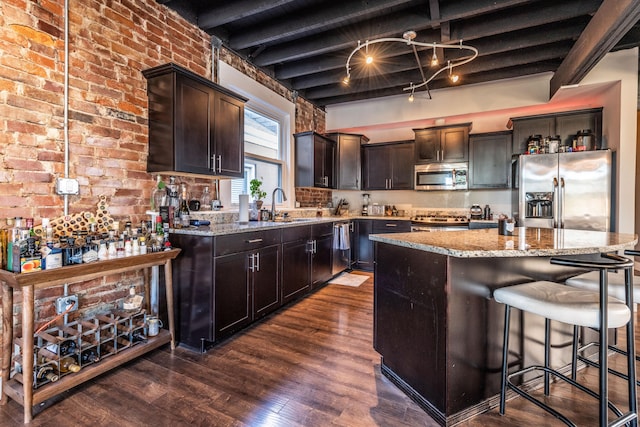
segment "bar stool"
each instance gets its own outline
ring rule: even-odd
[[[618,299],[626,301],[626,288],[628,279],[633,291],[633,301],[640,301],[640,285],[633,284],[633,275],[632,268],[625,268],[623,272],[609,272],[607,279],[609,295],[611,295]],[[599,291],[600,285],[600,272],[595,270],[570,278],[564,282],[568,285],[577,288],[595,291]],[[574,340],[572,370],[572,377],[575,381],[577,374],[577,359],[591,366],[598,367],[598,363],[580,355],[580,353],[593,346],[597,346],[598,342],[593,342],[584,344],[578,349],[578,327],[574,326]],[[610,350],[622,355],[627,356],[626,351],[614,345],[608,345]],[[628,379],[627,375],[609,368],[609,372],[623,379]],[[624,254],[630,256],[640,256],[640,251],[632,250],[625,250]],[[640,356],[636,355],[636,361],[640,361]],[[640,379],[635,383],[640,386]]]
[[[549,349],[550,321],[555,320],[569,324],[595,328],[606,325],[601,331],[601,338],[606,345],[606,336],[607,328],[617,328],[630,323],[631,312],[625,304],[614,298],[608,298],[604,287],[604,298],[598,293],[570,287],[559,283],[544,281],[539,281],[497,289],[494,293],[494,299],[498,302],[505,304],[504,342],[502,360],[500,413],[505,414],[506,392],[508,387],[568,425],[575,425],[567,417],[544,403],[510,381],[512,377],[535,371],[544,371],[544,393],[549,396],[549,378],[552,374],[600,401],[600,426],[607,425],[607,407],[611,408],[618,417],[613,426],[636,421],[635,366],[632,360],[629,364],[630,372],[629,401],[630,412],[623,414],[613,405],[608,402],[607,387],[606,352],[602,365],[604,369],[600,375],[600,394],[593,391],[549,367]],[[512,307],[545,317],[545,343],[544,366],[533,365],[509,374],[507,372],[510,319],[510,312]],[[565,265],[585,267],[585,260],[552,259],[551,263]],[[593,261],[589,261],[587,266],[594,267]],[[603,268],[598,264],[597,268]]]

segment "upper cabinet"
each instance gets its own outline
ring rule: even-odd
[[[596,148],[602,148],[602,108],[594,108],[594,109],[574,111],[541,115],[512,118],[511,121],[513,125],[513,154],[522,154],[526,152],[528,140],[531,135],[540,135],[543,137],[560,135],[562,145],[571,145],[574,138],[579,131],[587,129],[591,130],[595,138],[595,144]]]
[[[336,144],[333,140],[312,131],[305,132],[294,134],[295,142],[295,187],[302,187],[335,188],[335,171],[334,167],[336,154]]]
[[[477,189],[510,188],[511,164],[512,136],[510,131],[502,132],[489,133],[470,135],[469,140],[469,189]]]
[[[460,162],[464,162],[468,160],[468,149],[469,131],[471,127],[471,123],[467,123],[451,126],[443,126],[420,129],[414,129],[415,135],[415,163],[431,163],[444,162],[449,163]]]
[[[337,143],[336,169],[336,179],[337,181],[336,188],[340,190],[360,190],[361,186],[361,176],[362,172],[361,163],[361,145],[370,141],[366,136],[357,134],[333,133],[325,135]]]
[[[147,88],[149,107],[149,153],[147,161],[147,171],[159,173],[178,173],[236,177],[242,177],[244,173],[244,105],[246,99],[208,80],[174,64],[168,64],[143,71],[143,75],[147,78]]]
[[[393,143],[371,144],[363,144],[363,190],[409,190],[413,189],[413,172],[414,144],[411,140]]]

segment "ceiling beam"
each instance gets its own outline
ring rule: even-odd
[[[235,37],[230,38],[229,42],[231,49],[240,50],[259,44],[267,44],[279,42],[313,32],[318,32],[337,27],[350,19],[355,21],[369,19],[375,16],[384,15],[391,8],[405,5],[410,0],[370,0],[366,2],[358,1],[344,1],[331,3],[333,7],[313,8],[312,12],[303,10],[298,11],[298,18],[294,21],[287,19],[282,20],[275,18],[273,23],[266,23],[262,25],[256,25],[253,30],[244,32]]]
[[[207,9],[200,14],[198,18],[198,24],[200,28],[206,31],[213,28],[241,19],[254,15],[259,14],[278,7],[292,3],[297,0],[237,0],[228,2],[216,2],[220,6],[207,6]]]
[[[561,86],[579,83],[586,75],[622,38],[640,19],[640,0],[604,0],[602,4],[588,25],[551,79],[550,88],[550,98],[556,93]]]

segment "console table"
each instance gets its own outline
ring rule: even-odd
[[[2,303],[3,307],[2,324],[3,328],[2,343],[2,362],[0,371],[2,380],[0,399],[0,404],[5,405],[8,396],[24,406],[24,424],[29,423],[33,418],[32,407],[48,399],[163,345],[170,342],[172,350],[175,349],[172,274],[172,261],[179,253],[181,249],[172,250],[64,267],[52,270],[47,270],[21,274],[0,270],[0,282],[2,286]],[[65,376],[58,381],[34,390],[33,385],[34,354],[35,290],[84,281],[119,273],[144,270],[145,292],[149,296],[148,269],[152,267],[164,265],[168,322],[168,330],[161,330],[157,336],[151,337],[147,341],[85,368],[74,374]],[[22,292],[22,370],[22,384],[14,378],[10,379],[10,374],[14,336],[13,329],[13,294],[16,289]]]

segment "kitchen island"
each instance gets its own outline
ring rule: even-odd
[[[551,256],[590,254],[617,251],[632,247],[637,241],[636,235],[590,231],[558,229],[516,228],[513,236],[498,235],[498,229],[381,235],[370,235],[375,244],[374,347],[382,356],[381,371],[416,401],[442,425],[451,425],[496,406],[499,398],[503,315],[503,307],[492,299],[493,291],[500,287],[536,280],[563,280],[580,272],[575,269],[549,264]],[[512,328],[514,349],[522,348],[523,340],[527,340],[527,352],[512,355],[512,362],[527,365],[542,358],[543,320],[532,316],[519,316],[519,328]],[[563,366],[570,360],[569,333],[561,325],[555,326],[552,335],[552,366]]]

